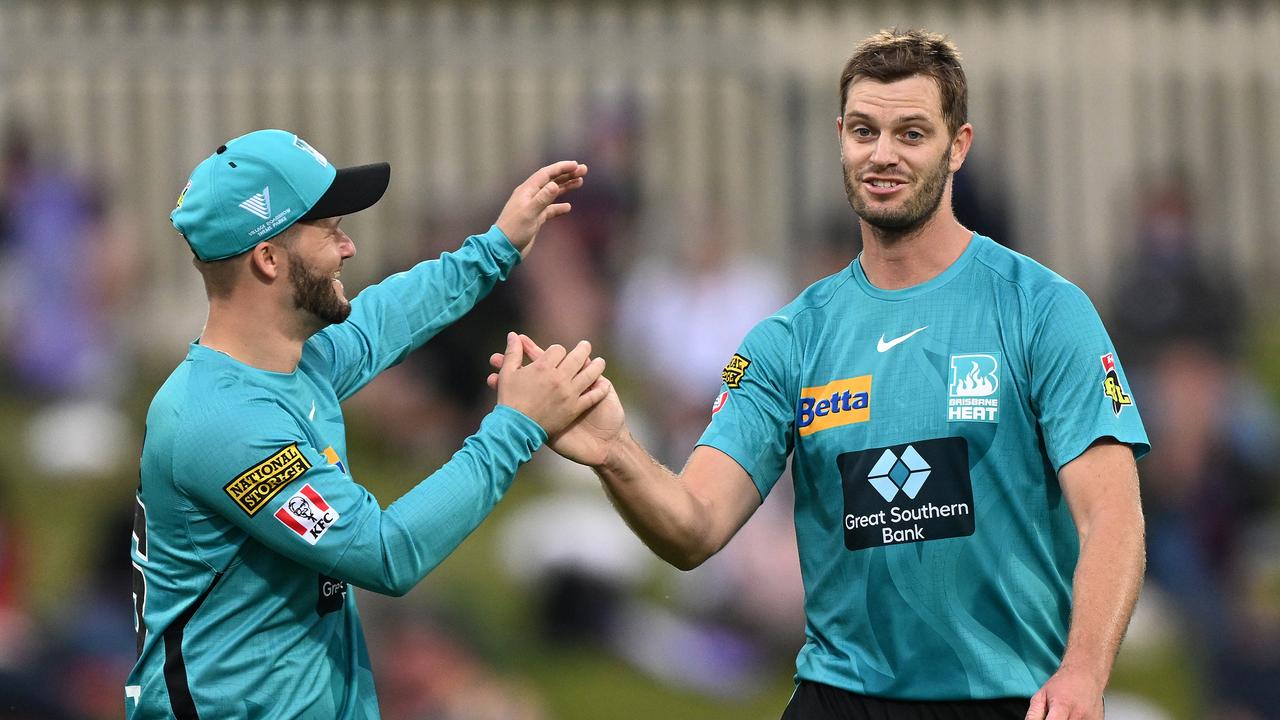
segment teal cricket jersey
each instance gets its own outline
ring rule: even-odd
[[[1113,437],[1145,454],[1148,441],[1110,340],[1085,293],[1044,267],[975,233],[964,253],[942,274],[916,287],[887,292],[870,285],[859,262],[817,283],[750,332],[724,372],[724,385],[701,443],[722,450],[747,470],[763,498],[771,490],[791,454],[795,497],[795,522],[806,597],[806,642],[797,658],[797,678],[892,700],[956,700],[1030,696],[1056,671],[1066,643],[1079,539],[1055,473],[1100,438]]]
[[[520,256],[497,227],[468,239],[459,250],[392,276],[358,294],[348,321],[328,328],[309,339],[294,373],[259,370],[197,343],[157,393],[147,415],[132,553],[140,656],[126,683],[126,713],[128,718],[378,718],[372,674],[351,585],[395,596],[406,592],[463,541],[503,495],[518,469],[546,439],[539,425],[509,407],[498,406],[447,463],[383,511],[376,498],[352,478],[340,402],[467,311],[518,263]]]

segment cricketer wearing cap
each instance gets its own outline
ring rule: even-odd
[[[170,218],[193,251],[211,299],[205,330],[155,396],[147,416],[132,548],[138,656],[125,689],[128,718],[376,718],[379,712],[352,585],[392,595],[402,595],[451,552],[502,497],[517,469],[547,438],[605,395],[596,382],[603,366],[585,342],[527,373],[504,376],[497,405],[449,462],[385,509],[351,475],[340,402],[464,313],[520,261],[544,221],[570,209],[556,198],[581,185],[587,168],[572,161],[545,166],[515,190],[492,229],[467,239],[459,250],[390,277],[347,302],[338,276],[344,261],[355,254],[355,245],[339,226],[341,216],[375,204],[389,183],[386,163],[337,170],[319,152],[292,133],[264,129],[228,142],[195,169]],[[511,333],[507,350],[517,359],[520,346]]]
[[[950,210],[951,178],[963,162],[974,133],[965,116],[965,80],[954,45],[934,33],[885,31],[862,42],[842,73],[837,133],[849,202],[860,219],[864,250],[846,269],[820,281],[752,329],[726,367],[709,425],[679,477],[652,460],[627,431],[615,393],[550,443],[554,450],[595,468],[616,506],[644,541],[671,564],[691,569],[722,548],[768,495],[791,457],[798,545],[805,592],[806,634],[797,662],[797,687],[784,719],[924,718],[1102,719],[1102,694],[1143,574],[1143,529],[1134,456],[1149,446],[1110,340],[1086,295],[1036,262],[961,226]]]

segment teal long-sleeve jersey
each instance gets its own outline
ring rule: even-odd
[[[1056,671],[1068,636],[1073,575],[1079,552],[1077,534],[1056,473],[1100,438],[1112,437],[1146,453],[1147,439],[1110,340],[1091,302],[1077,287],[1030,259],[974,234],[962,256],[940,275],[918,286],[889,292],[870,285],[859,261],[810,287],[788,306],[755,326],[727,366],[710,425],[699,442],[727,453],[748,472],[763,498],[772,490],[790,454],[795,492],[795,522],[805,594],[806,642],[797,659],[797,678],[883,698],[924,701],[1029,697]]]
[[[488,233],[468,238],[459,250],[392,276],[357,295],[348,321],[327,328],[307,341],[295,372],[279,373],[257,369],[196,343],[156,395],[147,414],[132,550],[139,658],[126,683],[127,718],[377,718],[379,714],[370,665],[351,585],[390,595],[404,594],[460,544],[501,498],[519,468],[546,439],[540,426],[510,407],[498,406],[447,463],[386,509],[350,475],[340,402],[466,312],[519,262],[519,254],[495,225]]]

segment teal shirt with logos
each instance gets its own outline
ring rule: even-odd
[[[403,595],[459,545],[503,496],[518,469],[547,438],[539,425],[514,409],[498,405],[451,460],[386,508],[352,477],[340,403],[467,311],[519,262],[519,254],[497,227],[467,239],[461,248],[369,287],[354,298],[349,320],[325,329],[306,342],[297,369],[287,374],[257,369],[197,343],[156,394],[147,415],[132,551],[139,658],[125,684],[127,718],[378,718],[372,672],[351,585],[386,594]]]
[[[710,424],[699,442],[725,452],[747,471],[763,498],[770,492],[791,456],[795,521],[805,593],[806,641],[797,658],[797,678],[886,699],[957,700],[1031,696],[1057,670],[1067,639],[1079,539],[1056,473],[1100,438],[1114,438],[1145,455],[1149,444],[1113,346],[1093,306],[1082,291],[1040,264],[975,233],[962,255],[940,275],[918,286],[889,292],[869,283],[859,261],[810,287],[790,304],[752,329],[728,365]]]

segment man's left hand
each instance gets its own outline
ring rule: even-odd
[[[1103,686],[1087,673],[1066,668],[1060,668],[1040,689],[1031,699],[1026,720],[1100,720],[1104,719],[1103,700]]]
[[[565,193],[582,186],[588,169],[586,165],[573,161],[561,161],[539,169],[515,189],[501,212],[496,224],[522,256],[527,256],[540,229],[547,220],[569,212],[571,208],[569,203],[555,201]]]

